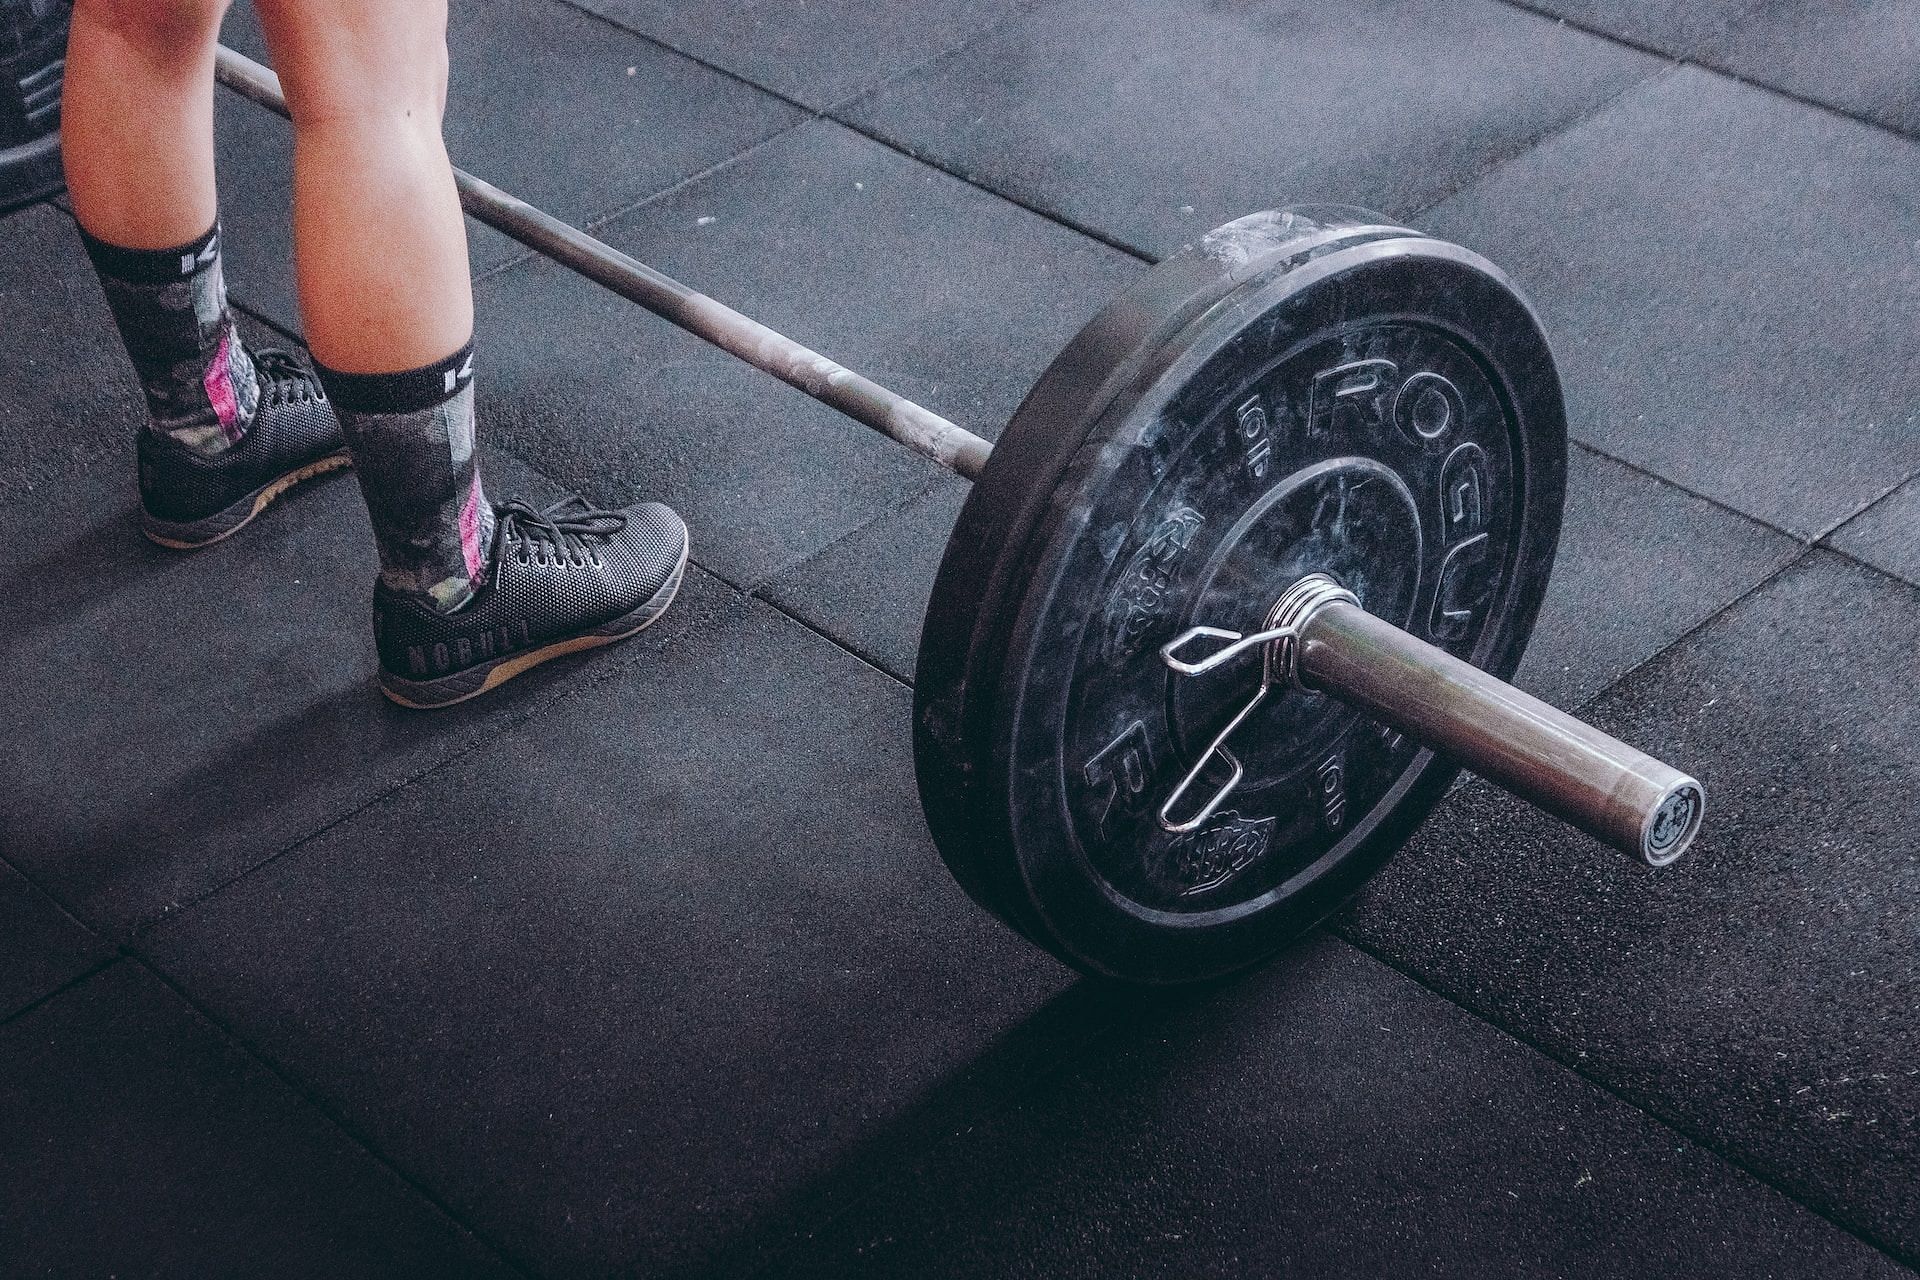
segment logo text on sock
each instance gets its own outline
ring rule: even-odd
[[[443,389],[447,393],[453,393],[459,385],[471,379],[473,372],[473,357],[470,352],[457,367],[450,367],[445,371]]]

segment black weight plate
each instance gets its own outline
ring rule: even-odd
[[[1028,480],[1057,478],[1101,414],[1119,396],[1130,393],[1142,367],[1183,328],[1235,288],[1279,263],[1298,263],[1350,244],[1414,234],[1370,211],[1341,206],[1297,206],[1236,219],[1142,275],[1098,313],[1053,361],[1003,432],[949,539],[923,626],[916,678],[916,765],[923,806],[944,853],[948,831],[965,843],[978,806],[974,788],[979,776],[968,745],[982,740],[992,698],[980,695],[996,678],[1012,616],[987,601],[1005,601],[1025,579],[1019,552],[1055,496],[1049,485]],[[971,896],[1032,937],[1010,862],[972,857],[961,843],[947,864]]]
[[[1232,740],[1247,776],[1216,819],[1190,836],[1168,835],[1155,815],[1179,778],[1258,684],[1257,659],[1198,678],[1173,675],[1157,649],[1192,624],[1256,631],[1283,590],[1307,571],[1331,572],[1372,611],[1501,676],[1517,666],[1552,562],[1563,495],[1566,437],[1558,384],[1536,317],[1503,277],[1479,257],[1359,211],[1308,210],[1245,218],[1155,271],[1100,317],[1055,362],[1009,426],[957,526],[936,582],[916,680],[916,759],[929,822],[944,858],[972,895],[1033,940],[1088,972],[1147,982],[1191,981],[1260,959],[1338,906],[1396,849],[1442,794],[1453,769],[1330,699],[1294,691],[1275,693]]]

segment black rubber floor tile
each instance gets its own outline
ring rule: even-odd
[[[714,0],[692,5],[680,0],[572,0],[582,7],[820,111],[915,67],[968,40],[1016,9],[1021,0],[807,0],[803,3],[771,3],[767,0]]]
[[[1920,708],[1914,696],[1912,655],[1920,651],[1920,591],[1825,552],[1814,552],[1594,704],[1590,715],[1602,728],[1697,773],[1708,788],[1707,822],[1694,852],[1673,867],[1650,874],[1484,784],[1457,791],[1338,927],[1436,987],[1663,1116],[1828,1214],[1915,1260],[1920,1258],[1920,1022],[1920,954],[1913,945],[1920,905]]]
[[[445,134],[454,163],[574,224],[621,208],[720,162],[805,117],[777,99],[554,0],[463,0],[452,6],[449,39],[452,78]],[[236,295],[280,324],[297,325],[291,241],[291,129],[277,117],[236,95],[221,92],[218,106],[219,152],[230,281]],[[524,252],[514,242],[476,222],[468,222],[474,269],[496,266]],[[226,24],[226,42],[261,61],[268,56],[251,9],[242,6]]]
[[[1341,943],[1321,936],[1210,999],[1148,1011],[1090,1045],[1022,1102],[897,1172],[887,1187],[773,1269],[780,1276],[1045,1277],[1640,1277],[1708,1272],[1717,1276],[1889,1276],[1906,1273],[1862,1244],[1566,1071]]]
[[[10,548],[0,583],[11,610],[0,658],[10,677],[0,684],[0,843],[9,858],[88,923],[114,934],[188,902],[537,707],[568,683],[672,641],[690,611],[677,606],[658,627],[617,650],[551,664],[466,707],[428,714],[395,708],[377,692],[369,599],[376,558],[355,481],[343,474],[305,486],[229,541],[189,555],[161,549],[138,534],[131,460],[107,462],[43,501],[0,509],[0,541]],[[496,454],[485,468],[494,497],[548,495],[552,487]]]
[[[1830,543],[1845,552],[1920,585],[1920,479],[1907,484],[1844,525],[1831,536]]]
[[[1567,501],[1559,553],[1537,626],[1517,681],[1537,696],[1564,707],[1576,707],[1750,590],[1796,555],[1800,545],[1783,535],[1576,445],[1570,452]]]
[[[1223,4],[1197,0],[1055,0],[1023,14],[967,48],[852,105],[848,117],[926,158],[1160,258],[1220,223],[1259,209],[1309,201],[1337,201],[1405,215],[1439,199],[1491,165],[1599,105],[1660,66],[1657,60],[1542,18],[1482,0],[1371,0],[1335,6],[1304,6],[1268,0]]]
[[[152,933],[155,961],[491,1239],[552,1273],[734,1274],[792,1218],[814,1222],[858,1170],[874,1178],[1060,1050],[1097,1003],[1058,966],[969,905],[925,838],[911,775],[908,694],[901,686],[763,605],[746,602],[713,627],[389,798]]]
[[[822,120],[784,135],[739,161],[615,221],[601,231],[609,242],[828,356],[986,435],[995,434],[1057,351],[1139,266],[1136,261]],[[481,413],[503,442],[550,474],[604,497],[649,492],[679,507],[693,530],[696,559],[730,581],[751,587],[907,500],[945,472],[907,450],[553,264],[528,261],[490,278],[480,288],[481,340],[490,372],[481,389]]]
[[[846,537],[764,587],[760,594],[902,680],[912,681],[921,629],[936,572],[969,487],[954,477]]]
[[[1920,133],[1920,78],[1913,69],[1920,64],[1920,10],[1906,0],[1725,0],[1679,4],[1666,0],[1529,0],[1532,6],[1686,59],[1707,63],[1779,89],[1912,133]]]
[[[122,961],[0,1030],[0,1258],[0,1272],[10,1276],[99,1276],[462,1277],[510,1274],[494,1256],[136,964]]]
[[[1920,301],[1909,279],[1920,230],[1920,145],[1697,69],[1684,69],[1642,88],[1588,122],[1521,157],[1423,218],[1428,229],[1477,249],[1502,265],[1539,306],[1554,338],[1575,435],[1613,454],[1805,538],[1827,530],[1920,466]]]
[[[114,948],[83,928],[12,868],[0,863],[0,1022],[69,983],[114,954]]]
[[[1778,533],[1584,449],[1570,454],[1569,499],[1556,569],[1519,682],[1537,695],[1562,706],[1576,706],[1749,590],[1792,557],[1799,545]],[[966,493],[965,483],[954,479],[848,536],[762,588],[761,594],[900,678],[912,679],[922,619],[936,570]]]
[[[41,203],[0,220],[0,323],[0,499],[21,500],[50,491],[99,459],[127,451],[131,428],[145,415],[139,387],[71,218],[51,205]]]

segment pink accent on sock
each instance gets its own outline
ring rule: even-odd
[[[480,505],[483,499],[479,474],[476,468],[469,492],[459,516],[459,529],[463,556],[469,580],[477,585],[485,566],[484,558],[480,544]]]
[[[233,382],[230,354],[233,332],[230,327],[223,333],[217,350],[203,377],[203,386],[222,429],[230,442],[237,442],[243,433],[239,430],[240,410]]]

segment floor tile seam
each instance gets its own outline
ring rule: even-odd
[[[769,609],[804,629],[895,685],[911,690],[912,683],[902,679],[886,669],[873,659],[809,620],[776,601],[759,594],[757,588],[750,589],[729,577],[705,565],[698,565],[708,574],[749,601]]]
[[[902,679],[878,664],[875,660],[860,652],[814,623],[775,601],[756,596],[749,596],[752,600],[774,611],[827,643],[890,683],[902,689],[910,690],[914,687],[910,682]]]
[[[1920,579],[1910,578],[1900,572],[1875,563],[1858,554],[1828,543],[1821,543],[1809,549],[1837,557],[1864,571],[1886,580],[1894,586],[1914,591],[1920,591]]]
[[[1909,1271],[1920,1272],[1920,1253],[1910,1253],[1891,1241],[1881,1241],[1871,1229],[1853,1223],[1787,1188],[1774,1175],[1738,1153],[1723,1149],[1678,1116],[1665,1114],[1658,1105],[1659,1095],[1651,1094],[1643,1099],[1557,1053],[1524,1031],[1505,1025],[1349,932],[1336,921],[1323,926],[1329,934],[1463,1013],[1467,1017],[1521,1046],[1680,1138],[1706,1156],[1740,1172],[1809,1213]]]
[[[1518,1045],[1556,1069],[1573,1076],[1699,1150],[1705,1157],[1737,1170],[1905,1268],[1914,1270],[1914,1265],[1870,1237],[1786,1192],[1777,1184],[1598,1079],[1592,1077],[1527,1038],[1503,1026],[1328,922],[1317,930],[1337,945],[1346,947],[1377,963],[1385,970],[1459,1011],[1467,1019]],[[966,1127],[941,1134],[914,1155],[924,1161],[953,1146],[992,1121],[1018,1109],[1046,1083],[1070,1071],[1108,1039],[1120,1033],[1124,1021],[1117,1012],[1078,1040],[1074,1047],[1081,1059],[1065,1053],[1049,1056],[1054,1065],[1038,1069],[988,1111],[970,1118]],[[817,1236],[875,1198],[888,1184],[874,1177],[813,1228],[813,1235],[791,1241],[746,1275],[747,1280],[767,1280],[780,1274],[782,1266],[805,1250]],[[1229,980],[1194,1003],[1196,1007],[1225,998],[1239,983]],[[1284,952],[1269,963],[1289,964],[1289,955]]]
[[[824,107],[816,108],[784,91],[764,83],[749,75],[675,44],[671,40],[642,30],[615,14],[600,12],[588,6],[588,0],[553,0],[558,4],[737,83],[815,116],[829,116],[838,109],[851,104],[881,87],[925,70],[935,63],[971,45],[1013,19],[1054,0],[1015,0],[1008,12],[948,46],[909,66]]]
[[[61,193],[57,191],[40,196],[0,213],[0,226],[43,207],[61,208],[56,197]]]
[[[0,851],[0,865],[16,874],[29,886],[30,890],[46,900],[62,916],[91,937],[113,945],[112,940],[107,934],[96,928],[77,913],[72,906],[40,882],[34,873]]]
[[[745,598],[749,601],[770,608],[788,622],[792,622],[813,633],[837,649],[862,666],[870,668],[886,679],[905,689],[912,689],[912,683],[905,681],[874,661],[863,652],[857,651],[827,631],[819,628],[792,610],[775,601],[771,601],[759,593],[761,588],[777,580],[776,574],[766,574],[755,587],[748,587],[734,580],[731,576],[695,558],[692,563],[710,578]],[[866,528],[866,524],[871,524],[888,516],[911,505],[932,491],[936,484],[940,484],[935,480],[921,491],[903,503],[893,512],[882,512],[864,524],[859,528]],[[543,470],[536,464],[515,453],[509,452],[516,462],[552,484],[562,484],[558,480]],[[846,534],[841,537],[836,537],[824,545],[821,550],[801,558],[788,568],[796,568],[801,564],[805,564],[816,555],[820,555],[845,540]],[[518,727],[517,721],[514,727]],[[565,0],[561,0],[564,5]]]
[[[749,595],[770,604],[775,603],[763,594],[783,578],[804,568],[849,542],[879,523],[897,516],[935,492],[942,482],[943,476],[935,476],[903,499],[881,509],[814,549],[794,555],[758,577],[752,586],[744,588]]]
[[[312,829],[293,838],[265,858],[242,869],[185,902],[175,904],[136,919],[123,932],[131,939],[143,939],[289,856],[343,824],[445,768],[455,764],[504,735],[518,732],[550,709],[587,692],[625,671],[627,663],[612,661],[574,671],[573,680],[553,689],[548,696],[510,715],[487,732],[477,735],[454,751],[395,782]],[[512,450],[497,450],[537,476],[557,485],[560,481]],[[752,599],[751,594],[691,556],[690,563],[746,599]],[[826,639],[868,666],[874,665],[826,635]]]
[[[77,905],[63,896],[31,870],[10,860],[0,859],[32,888],[53,904],[57,909],[90,937],[117,948],[119,943],[112,931],[90,921],[79,909]]]
[[[1480,186],[1535,151],[1575,134],[1612,110],[1628,98],[1679,73],[1684,65],[1670,58],[1663,57],[1642,75],[1635,76],[1622,86],[1564,120],[1551,125],[1489,160],[1473,173],[1466,176],[1410,214],[1408,222],[1424,218],[1441,206]]]
[[[938,64],[945,62],[985,41],[1016,21],[1064,0],[1012,0],[1005,12],[978,28],[913,64],[886,75],[872,84],[863,87],[823,108],[821,113],[838,118],[838,113],[853,108],[891,86],[930,71]]]
[[[880,89],[912,74],[917,74],[967,48],[1004,23],[1058,0],[1027,0],[970,37],[901,72],[825,108],[815,109],[776,89],[629,26],[616,17],[583,7],[581,0],[555,0],[589,16],[811,114],[813,119],[826,119],[876,145],[1039,218],[1148,265],[1158,260],[1150,253],[1060,213],[1010,195],[970,176],[966,172],[938,163],[878,133],[853,122],[839,114]]]
[[[316,1112],[327,1125],[433,1208],[445,1222],[465,1232],[511,1271],[530,1280],[538,1274],[530,1259],[525,1259],[463,1217],[424,1180],[413,1175],[349,1121],[325,1096],[195,997],[185,984],[166,971],[154,958],[134,947],[124,948],[125,957],[164,986],[224,1040]]]
[[[818,110],[782,91],[763,84],[744,74],[630,24],[616,15],[597,11],[584,0],[550,0],[556,4],[679,59],[699,66],[734,83],[775,99],[789,106],[812,115],[821,114]]]
[[[864,666],[869,666],[898,685],[909,688],[913,686],[878,665],[865,654],[850,649],[843,642],[815,626],[797,614],[760,594],[760,588],[770,584],[777,577],[772,574],[767,574],[761,578],[759,587],[750,587],[741,581],[737,581],[731,574],[727,574],[698,558],[689,556],[689,562],[699,570],[727,589],[752,603],[761,604],[773,610],[788,620],[807,629],[837,649]],[[564,483],[550,474],[535,462],[531,462],[519,453],[513,453],[510,448],[506,453],[516,462],[549,483],[564,487]],[[794,565],[804,564],[830,547],[842,541],[844,537],[835,537],[835,539],[830,539],[819,552],[799,558]],[[931,485],[901,505],[900,510],[931,491]],[[878,516],[874,516],[874,520],[870,520],[865,524],[873,524],[875,520],[880,520],[892,512],[882,512]],[[521,723],[516,721],[513,727],[517,727]],[[541,708],[545,708],[545,704],[541,704]],[[781,570],[782,573],[788,570]],[[564,5],[565,0],[561,0]]]
[[[0,853],[0,861],[90,937],[116,945],[116,938],[139,939],[193,910],[291,854],[355,816],[490,743],[492,734],[478,735],[444,757],[382,789],[365,800],[304,833],[296,835],[259,862],[252,863],[186,901],[141,914],[113,930],[90,921],[79,909],[30,871]],[[582,693],[625,668],[623,663],[608,663],[599,670],[576,671],[576,679],[502,721],[496,728],[500,732],[515,732],[559,702]],[[689,562],[746,598],[752,594],[691,557]],[[560,482],[510,450],[500,449],[520,465],[555,484]],[[867,666],[874,664],[815,628],[810,628]],[[240,306],[250,316],[261,318]]]
[[[587,215],[577,225],[577,229],[593,235],[613,223],[673,195],[686,188],[735,166],[766,147],[823,118],[817,114],[808,114],[751,143],[738,151],[681,178],[658,190]],[[498,232],[518,247],[519,251],[504,261],[484,268],[471,277],[474,286],[534,259],[548,260],[548,255],[522,244],[504,232]],[[566,5],[571,0],[553,0]]]
[[[1130,243],[1112,233],[1088,224],[1062,211],[999,188],[961,168],[946,164],[866,126],[839,116],[829,116],[833,122],[874,144],[1033,217],[1148,266],[1163,260],[1150,250]]]
[[[1531,1036],[1498,1021],[1347,931],[1338,923],[1329,923],[1326,930],[1353,947],[1516,1042],[1521,1043],[1722,1161],[1738,1169],[1909,1270],[1920,1270],[1920,1253],[1908,1253],[1895,1244],[1881,1241],[1869,1228],[1857,1226],[1791,1192],[1762,1169],[1710,1142],[1680,1119],[1666,1115],[1656,1105],[1653,1095],[1644,1103],[1560,1056]],[[1717,623],[1726,614],[1826,548],[1803,544],[1795,555],[1733,599],[1720,606],[1662,648],[1633,665],[1575,708],[1574,714],[1586,719],[1591,709],[1665,656]],[[1920,584],[1911,584],[1870,564],[1860,566],[1908,589],[1920,590]],[[1496,785],[1479,778],[1476,785],[1490,787]]]
[[[69,992],[79,987],[126,958],[122,949],[116,948],[112,953],[88,966],[82,971],[49,991],[10,1013],[0,1017],[0,1031]]]
[[[1849,514],[1831,523],[1811,540],[1815,545],[1824,544],[1847,525],[1891,498],[1909,483],[1920,476],[1920,469],[1916,469],[1877,495],[1864,502]]]
[[[123,933],[131,940],[141,940],[292,855],[347,822],[504,737],[519,732],[554,707],[581,696],[623,672],[627,664],[618,660],[586,665],[572,672],[572,679],[552,689],[545,697],[507,716],[446,755],[405,776],[308,831],[293,838],[265,858],[238,871],[216,885],[183,902],[143,916],[131,923]],[[710,572],[691,560],[695,567]]]
[[[1720,605],[1656,650],[1629,666],[1600,689],[1576,704],[1570,713],[1582,719],[1589,719],[1592,710],[1672,652],[1688,644],[1743,603],[1770,588],[1772,584],[1811,558],[1820,548],[1802,544],[1790,557],[1755,581],[1750,587]]]
[[[475,737],[450,754],[379,790],[371,796],[288,841],[259,861],[250,864],[187,900],[141,915],[126,927],[124,934],[131,942],[149,938],[158,930],[166,928],[240,884],[276,865],[360,814],[495,740],[496,734],[518,730],[533,713],[529,710],[496,727],[495,732]]]
[[[592,231],[727,168],[782,137],[821,118],[824,114],[719,68],[710,66],[658,41],[583,8],[569,0],[549,1],[656,47],[673,56],[701,65],[800,113],[800,117],[731,154],[696,171],[677,178],[664,187],[615,204],[586,215],[577,225],[581,230]],[[520,250],[502,262],[485,266],[470,277],[473,285],[543,254],[521,244],[506,232],[498,232]],[[250,308],[249,313],[290,337],[295,336],[287,327]]]
[[[1569,434],[1569,444],[1597,457],[1717,509],[1761,530],[1787,539],[1804,549],[1815,545],[1817,538],[1797,533],[1654,470],[1649,467],[1608,450],[1591,441]]]
[[[1904,590],[1920,592],[1920,584],[1835,547],[1813,544],[1801,544],[1793,555],[1757,580],[1753,585],[1719,606],[1667,643],[1623,671],[1599,690],[1574,706],[1572,714],[1587,720],[1592,709],[1667,655],[1689,643],[1730,612],[1818,554],[1834,555]]]
[[[1552,12],[1528,0],[1492,0],[1497,4],[1528,13],[1634,51],[1659,57],[1730,80],[1798,105],[1846,120],[1910,143],[1920,143],[1920,134],[1910,134],[1903,129],[1824,101],[1770,83],[1711,60],[1702,51],[1682,52],[1666,49],[1628,35],[1607,30],[1587,22]]]
[[[1147,248],[1135,245],[1064,213],[999,189],[961,169],[949,166],[847,118],[845,112],[908,74],[919,74],[968,46],[963,44],[938,55],[901,76],[892,77],[826,110],[827,116],[861,136],[1041,218],[1150,265],[1163,259]],[[1604,99],[1566,121],[1550,127],[1520,143],[1419,208],[1409,217],[1417,217],[1468,189],[1507,164],[1597,116],[1633,92],[1677,70],[1680,64],[1668,55],[1656,54],[1660,63]],[[1034,0],[1011,11],[992,26],[1035,11],[1059,0]]]

